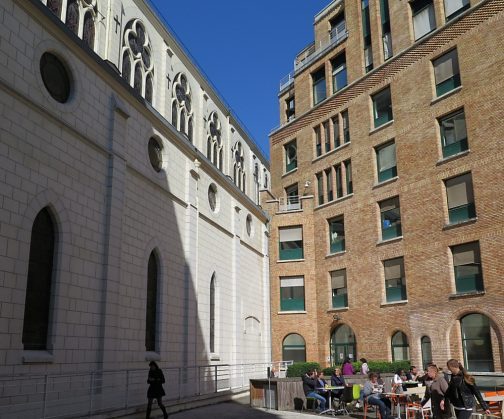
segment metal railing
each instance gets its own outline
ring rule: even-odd
[[[280,88],[279,86],[280,91],[284,89],[286,87],[294,82],[294,70],[280,80]]]
[[[147,370],[92,371],[88,373],[0,376],[0,419],[26,418],[48,419],[92,416],[109,412],[141,407],[146,404]],[[166,383],[164,387],[166,393],[165,400],[170,402],[226,391],[248,390],[250,379],[267,377],[267,367],[274,368],[284,378],[287,366],[292,364],[292,360],[270,363],[209,365],[171,368],[163,368]]]
[[[279,200],[279,212],[284,212],[297,211],[302,210],[302,203],[300,197],[301,196],[291,196],[287,197],[281,197]]]

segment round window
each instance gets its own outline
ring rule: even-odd
[[[252,230],[252,218],[250,214],[248,214],[246,218],[246,229],[248,236],[251,236]]]
[[[69,74],[65,66],[58,57],[51,53],[46,52],[42,56],[40,62],[40,71],[43,82],[50,95],[57,101],[61,103],[64,103],[68,101],[70,95],[71,85]]]
[[[208,192],[208,198],[210,207],[213,212],[216,212],[217,204],[217,187],[213,184],[212,183],[209,187]]]
[[[162,146],[158,140],[152,137],[150,137],[148,145],[148,149],[149,159],[152,166],[156,172],[160,172],[162,168],[162,162],[163,164],[162,155]]]

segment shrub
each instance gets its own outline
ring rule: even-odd
[[[403,369],[405,372],[409,370],[410,366],[410,361],[397,361],[393,362],[383,361],[376,360],[378,361],[368,361],[368,365],[370,369],[370,371],[380,373],[395,373],[399,369]],[[357,374],[360,373],[362,362],[353,362],[352,364]],[[328,376],[332,375],[335,367],[323,368],[324,375]],[[337,364],[336,367],[341,367],[341,365]]]
[[[287,373],[287,377],[299,377],[303,376],[306,372],[312,369],[315,369],[320,370],[320,364],[316,362],[298,362],[288,366]]]

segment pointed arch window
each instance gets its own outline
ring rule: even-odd
[[[80,14],[78,2],[77,0],[68,0],[67,3],[66,18],[65,23],[68,28],[74,33],[78,36],[79,26],[79,22]]]
[[[237,187],[245,193],[245,184],[244,151],[241,142],[237,141],[234,146],[232,150],[233,160],[234,160],[233,164],[234,182]]]
[[[221,124],[217,114],[215,111],[210,113],[208,120],[207,135],[207,156],[216,167],[222,171],[223,169],[223,159],[221,151],[222,149]]]
[[[212,276],[210,284],[210,297],[209,301],[210,311],[210,340],[210,352],[215,354],[215,338],[216,318],[215,314],[216,286],[215,281],[216,283],[215,272]]]
[[[147,291],[146,314],[145,345],[146,351],[156,352],[156,331],[158,312],[157,314],[158,290],[158,260],[154,250],[150,255],[148,263],[147,282]]]
[[[151,58],[151,45],[149,37],[142,22],[138,19],[133,19],[128,22],[125,28],[123,37],[122,56],[123,60],[122,65],[122,76],[127,82],[131,86],[150,103],[152,103],[153,97],[153,82],[154,70]],[[132,75],[131,68],[135,69]]]
[[[192,142],[193,115],[192,104],[192,95],[189,83],[185,74],[179,73],[175,78],[173,85],[173,90],[172,94],[173,98],[172,107],[172,123],[175,128],[183,134]]]
[[[62,0],[47,0],[47,6],[49,10],[53,13],[60,19],[62,7]]]
[[[95,27],[94,18],[93,14],[89,11],[85,14],[84,19],[82,39],[91,49],[94,49],[95,39]]]
[[[48,337],[50,313],[51,297],[56,236],[56,230],[48,208],[44,208],[37,215],[32,226],[30,246],[29,261],[22,337],[22,342],[25,350],[46,350]]]
[[[403,332],[399,331],[393,335],[391,340],[392,356],[392,361],[405,361],[410,359],[409,352],[409,345],[407,336]]]

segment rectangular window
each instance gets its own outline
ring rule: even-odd
[[[343,196],[343,190],[342,171],[341,164],[339,164],[335,166],[336,184],[336,190],[337,198],[339,198]]]
[[[462,222],[476,217],[476,213],[474,199],[471,173],[466,173],[466,174],[445,180],[445,184],[448,204],[449,222],[452,224]]]
[[[374,127],[376,128],[392,120],[393,120],[392,104],[391,99],[391,94],[390,87],[388,87],[383,90],[373,95],[372,96],[374,116]]]
[[[388,0],[380,0],[380,9],[382,29],[382,36],[384,56],[385,61],[386,60],[393,56],[392,47],[392,41],[390,24],[389,7]]]
[[[468,144],[466,123],[464,110],[461,110],[439,119],[440,132],[442,144],[442,149],[443,157],[451,156],[459,153],[468,150]]]
[[[332,308],[343,308],[348,307],[346,269],[339,270],[330,272],[331,278],[332,302]]]
[[[325,72],[325,68],[322,68],[316,72],[312,74],[313,86],[313,97],[314,105],[316,105],[325,99],[326,99],[326,87]]]
[[[301,209],[301,204],[299,198],[298,185],[297,183],[292,185],[291,185],[285,189],[287,204],[287,211],[292,211]]]
[[[390,142],[386,144],[376,148],[377,169],[378,175],[378,182],[382,182],[397,176],[396,153],[396,149],[395,142]]]
[[[345,241],[344,220],[343,216],[342,216],[329,220],[328,219],[329,227],[329,232],[330,254],[334,253],[341,252],[345,250]]]
[[[440,96],[460,86],[461,82],[458,59],[457,50],[454,49],[438,58],[433,61],[436,89],[436,95]]]
[[[379,203],[381,216],[382,239],[383,241],[391,239],[402,236],[401,220],[400,213],[400,208],[399,197],[396,197],[383,201]]]
[[[470,1],[468,0],[444,0],[445,9],[445,13],[446,19],[447,21],[455,17],[470,7]]]
[[[279,250],[280,260],[288,260],[303,259],[303,246],[302,229],[301,225],[296,227],[285,227],[279,228]]]
[[[480,254],[479,241],[450,247],[452,252],[455,278],[456,292],[461,293],[484,291]]]
[[[286,100],[286,113],[287,121],[292,121],[294,118],[295,120],[295,98],[293,97],[291,97]]]
[[[340,143],[339,120],[339,119],[338,115],[332,119],[333,126],[334,144],[335,149],[341,145]]]
[[[349,123],[349,119],[348,110],[346,110],[341,113],[343,124],[343,135],[344,143],[346,143],[350,142],[350,136]]]
[[[372,46],[370,45],[366,47],[365,46],[364,53],[365,67],[365,71],[366,73],[372,70],[373,68],[373,57]]]
[[[286,172],[288,172],[293,170],[297,168],[297,145],[296,140],[295,140],[285,145],[286,168]]]
[[[344,11],[330,21],[330,28],[331,26],[330,35],[330,39],[335,41],[333,42],[338,42],[342,39],[347,36],[345,17]]]
[[[346,194],[352,194],[353,192],[353,186],[352,171],[351,160],[346,160],[344,163],[345,168],[346,182]]]
[[[304,279],[303,275],[298,277],[280,277],[280,311],[305,311],[304,283]]]
[[[330,138],[330,134],[329,121],[325,121],[323,124],[324,134],[324,140],[325,148],[325,152],[327,152],[331,150]]]
[[[316,175],[317,181],[318,201],[318,205],[320,205],[324,204],[324,199],[323,180],[323,173],[321,172]]]
[[[328,202],[332,201],[334,199],[333,192],[333,188],[332,173],[331,169],[327,169],[325,172],[326,179],[326,183],[327,197]]]
[[[346,56],[344,52],[337,56],[332,62],[333,89],[333,92],[340,90],[347,85],[347,75],[346,60]]]
[[[432,0],[416,0],[410,3],[412,10],[414,32],[415,40],[417,40],[429,33],[436,28],[435,16],[433,2]]]
[[[403,257],[395,258],[396,259],[386,260],[383,263],[384,267],[385,279],[386,301],[389,302],[403,301],[407,299],[404,270],[404,261]]]
[[[316,158],[322,155],[321,133],[321,131],[320,126],[318,126],[314,128],[315,142],[315,144]]]

